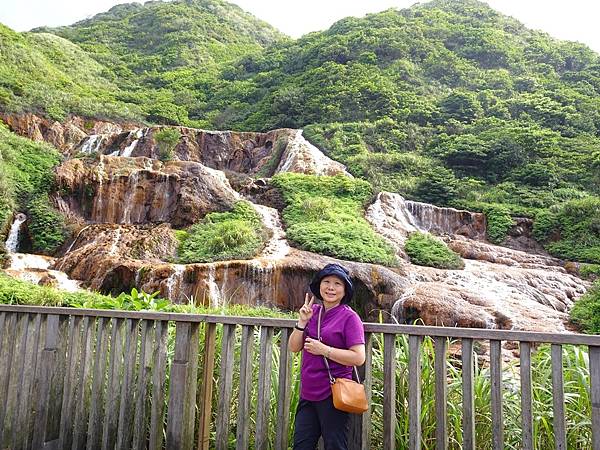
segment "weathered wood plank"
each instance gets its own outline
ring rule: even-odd
[[[136,394],[136,404],[134,412],[133,429],[133,438],[132,449],[140,450],[146,448],[146,439],[148,416],[147,412],[148,396],[151,373],[152,349],[154,322],[143,320],[141,327],[141,345],[140,352]]]
[[[561,345],[553,344],[551,348],[553,397],[553,419],[555,442],[555,450],[566,450],[566,430],[565,413],[564,394],[563,371],[563,354]]]
[[[16,445],[25,450],[29,450],[32,438],[35,431],[34,428],[33,411],[36,397],[33,395],[37,369],[38,367],[37,363],[39,351],[39,344],[41,333],[41,314],[30,315],[32,321],[28,338],[26,359],[28,367],[23,376],[23,390],[24,394],[19,409],[20,418],[19,422],[22,427],[22,433],[21,442]]]
[[[592,446],[593,450],[600,450],[600,347],[596,346],[590,346],[589,351],[590,379],[590,393],[592,409]]]
[[[0,338],[0,446],[4,446],[5,438],[5,421],[7,414],[7,409],[9,386],[13,360],[14,346],[11,341],[10,336],[16,325],[17,321],[17,314],[13,313],[2,316],[5,317],[3,330],[3,334]]]
[[[266,327],[262,326],[260,332],[260,348],[259,367],[258,390],[256,421],[255,444],[254,448],[264,450],[268,449],[269,443],[269,417],[271,397],[271,379],[273,344],[273,335],[274,331],[272,327]]]
[[[248,448],[249,444],[248,440],[249,434],[250,401],[252,385],[252,362],[254,330],[253,326],[242,326],[242,338],[240,350],[239,395],[238,412],[236,432],[236,449],[240,450],[244,450]]]
[[[292,365],[292,358],[288,348],[288,343],[292,330],[283,327],[280,332],[279,355],[278,387],[277,416],[278,417],[276,429],[275,450],[284,450],[288,449],[288,435],[290,415],[290,384]]]
[[[162,449],[163,443],[163,427],[165,403],[165,389],[167,365],[167,345],[168,329],[169,323],[165,321],[157,321],[155,327],[155,336],[154,349],[152,357],[152,397],[150,423],[149,450],[158,450]]]
[[[10,392],[13,394],[9,396],[7,403],[7,419],[11,418],[12,422],[10,429],[11,433],[8,448],[18,448],[18,442],[22,441],[20,434],[23,430],[21,423],[19,421],[19,407],[24,393],[23,388],[25,363],[25,359],[27,351],[27,340],[29,324],[29,314],[23,314],[18,316],[17,325],[14,335],[14,341],[16,345],[14,361],[13,362],[13,372],[10,383],[11,387]]]
[[[193,436],[193,427],[190,434],[190,412],[194,413],[190,406],[195,406],[195,372],[191,367],[197,358],[198,341],[197,324],[183,323],[176,323],[176,332],[175,355],[171,368],[170,383],[170,392],[168,410],[167,433],[166,442],[167,448],[191,448],[191,436]],[[192,376],[194,383],[189,382]]]
[[[81,326],[84,318],[80,316],[69,317],[68,333],[67,360],[67,370],[63,384],[63,396],[59,443],[60,448],[70,449],[72,444],[73,430],[73,419],[75,404],[75,395],[76,383],[73,382],[77,377],[77,367],[80,359],[81,343]]]
[[[384,379],[389,381],[384,384],[383,417],[383,438],[384,450],[395,450],[396,409],[395,407],[396,391],[395,373],[396,367],[396,347],[395,342],[396,336],[393,334],[384,334]]]
[[[376,333],[414,335],[435,337],[468,338],[482,340],[520,341],[534,343],[547,343],[600,346],[600,336],[577,334],[531,332],[470,328],[466,328],[385,324],[377,323],[365,323],[365,332]],[[75,316],[106,317],[153,320],[160,320],[197,323],[204,322],[222,324],[234,324],[288,328],[293,328],[296,321],[292,319],[259,318],[231,316],[178,313],[139,312],[129,311],[77,309],[70,308],[0,305],[0,312],[21,312]]]
[[[128,319],[125,324],[125,344],[124,365],[123,376],[121,385],[119,415],[118,424],[117,450],[127,450],[131,448],[131,443],[133,434],[132,423],[132,410],[135,404],[134,387],[133,389],[137,355],[138,331],[139,320]]]
[[[365,347],[366,355],[364,367],[363,380],[367,397],[369,408],[361,417],[362,426],[361,427],[361,448],[366,449],[371,448],[371,437],[372,423],[371,419],[372,405],[371,406],[372,398],[372,386],[373,382],[372,367],[372,354],[373,342],[372,333],[365,333]]]
[[[92,380],[92,388],[90,400],[90,418],[88,423],[87,440],[86,450],[93,450],[101,447],[103,416],[104,394],[105,376],[107,359],[108,339],[108,330],[110,319],[100,317],[97,321],[97,328]]]
[[[521,388],[521,410],[523,450],[533,450],[533,425],[532,402],[531,360],[531,344],[528,342],[520,342],[520,366]]]
[[[441,337],[436,337],[434,341],[435,361],[434,359],[435,381],[435,394],[436,416],[436,450],[448,450],[448,430],[447,407],[447,362],[446,358],[447,350],[447,338]]]
[[[233,347],[235,335],[235,325],[223,325],[222,345],[220,362],[219,389],[219,395],[217,409],[216,432],[216,438],[215,446],[217,450],[224,450],[228,449],[229,418],[232,392],[232,384],[234,357]]]
[[[475,422],[474,399],[474,381],[473,383],[474,373],[473,346],[473,340],[463,338],[461,348],[462,353],[461,357],[462,361],[462,381],[463,403],[463,449],[468,450],[475,450],[476,441],[475,440]]]
[[[490,366],[491,388],[491,406],[492,428],[492,446],[494,450],[504,450],[503,427],[504,429],[502,410],[502,364],[501,341],[493,340],[490,343]]]
[[[125,322],[123,319],[113,319],[112,324],[109,355],[108,381],[107,392],[107,400],[105,406],[105,420],[103,425],[102,450],[113,450],[115,446],[118,430],[118,416],[120,396],[121,373],[123,365],[123,329]]]
[[[64,316],[58,316],[58,333],[58,343],[54,350],[53,367],[50,382],[50,392],[48,409],[51,413],[48,416],[46,437],[47,445],[53,446],[58,444],[60,433],[60,422],[63,392],[63,382],[66,372],[66,352],[68,337],[68,317]]]
[[[78,375],[76,379],[76,400],[73,439],[72,450],[85,448],[85,443],[87,431],[87,425],[89,409],[85,407],[88,402],[90,394],[89,381],[91,371],[92,349],[94,338],[95,318],[85,317],[83,321],[83,342]]]
[[[420,352],[422,336],[409,335],[409,448],[412,450],[421,450],[421,369]]]
[[[186,379],[186,388],[184,410],[185,414],[184,418],[183,441],[185,449],[191,449],[194,441],[195,415],[197,406],[196,402],[197,394],[198,364],[199,340],[199,323],[192,323],[190,326],[189,338],[191,346],[189,350]]]
[[[216,323],[206,324],[205,333],[205,339],[203,361],[203,380],[200,389],[200,410],[198,438],[198,447],[202,450],[208,450],[210,441],[210,429],[212,410],[213,378],[215,359],[216,329]]]
[[[39,385],[39,394],[37,406],[37,414],[35,418],[35,424],[36,432],[33,438],[32,447],[36,449],[42,447],[46,440],[47,425],[48,421],[50,393],[51,389],[52,375],[55,363],[56,352],[59,341],[59,317],[55,315],[48,315],[46,318],[46,329],[44,341],[44,349],[41,356],[41,368],[39,380],[37,381]]]

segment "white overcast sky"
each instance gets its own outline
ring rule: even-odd
[[[367,13],[378,12],[391,7],[406,8],[418,2],[415,0],[229,0],[252,14],[276,27],[281,31],[293,37],[298,37],[309,32],[326,29],[337,20],[349,16],[361,17]],[[600,13],[600,0],[486,0],[488,4],[498,11],[516,18],[530,28],[544,31],[556,38],[583,42],[600,54],[600,34],[597,30]],[[107,10],[113,5],[128,2],[116,0],[0,0],[0,22],[18,31],[25,31],[38,26],[51,26],[68,25]]]

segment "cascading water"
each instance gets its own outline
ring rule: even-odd
[[[218,285],[215,280],[216,270],[215,264],[210,264],[208,274],[208,278],[207,282],[209,294],[210,306],[215,307],[220,307],[224,305],[224,300],[220,289]]]
[[[179,292],[181,285],[183,273],[185,272],[186,266],[178,264],[173,264],[173,273],[169,277],[166,284],[167,288],[167,297],[172,301],[176,300],[177,296],[180,292]]]
[[[121,156],[126,157],[131,157],[133,151],[144,134],[144,133],[143,129],[137,129],[139,130],[132,131],[129,133],[129,137],[135,136],[135,139],[122,151]]]
[[[6,250],[10,253],[14,253],[17,251],[19,238],[19,232],[22,225],[28,218],[22,213],[18,213],[15,218],[9,232],[8,237],[5,243]]]
[[[267,258],[271,261],[282,259],[290,252],[290,248],[286,240],[286,235],[281,223],[278,211],[276,209],[265,206],[252,203],[252,205],[261,216],[264,225],[272,232],[272,236],[260,256],[262,258]]]
[[[104,138],[102,135],[90,135],[85,141],[81,147],[80,151],[83,153],[90,154],[97,152]]]

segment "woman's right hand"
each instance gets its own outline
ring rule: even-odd
[[[299,310],[299,326],[305,327],[308,322],[313,315],[313,311],[312,307],[315,297],[310,295],[306,292],[305,298],[305,302]]]

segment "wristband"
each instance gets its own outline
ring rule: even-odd
[[[306,327],[305,325],[305,327],[301,327],[296,323],[294,327],[296,329],[300,331],[305,331]]]
[[[332,350],[332,348],[330,345],[326,353],[325,357],[328,358],[329,358],[330,354]]]

